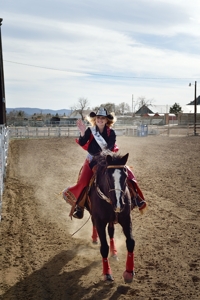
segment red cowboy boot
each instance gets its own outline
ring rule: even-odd
[[[132,180],[128,180],[128,184],[131,196],[131,210],[136,207],[138,207],[140,212],[143,213],[143,211],[146,207],[147,205],[142,192],[139,187],[136,181]]]
[[[125,166],[127,167],[128,177],[127,184],[128,182],[129,189],[131,196],[131,210],[137,206],[138,207],[140,212],[143,213],[144,207],[145,209],[147,205],[142,192],[138,185],[136,178],[133,172],[130,168],[129,166]]]

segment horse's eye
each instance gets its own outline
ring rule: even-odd
[[[106,170],[104,174],[109,177],[109,170]]]

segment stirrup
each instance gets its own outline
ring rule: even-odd
[[[146,201],[142,199],[138,194],[137,196],[131,199],[132,201],[131,200],[131,205],[132,209],[136,207],[136,206],[138,207],[140,211],[144,209],[146,206]]]
[[[79,207],[81,206],[76,206],[73,216],[73,217],[78,219],[82,219],[84,214],[84,208]]]

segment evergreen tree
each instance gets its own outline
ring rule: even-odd
[[[179,112],[182,112],[182,107],[177,103],[176,103],[171,107],[170,108],[169,113],[172,113],[176,115],[177,116]]]

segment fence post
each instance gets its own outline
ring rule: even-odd
[[[2,149],[3,137],[3,133],[4,132],[0,133],[0,222],[1,220],[2,204],[3,187],[3,153]]]
[[[9,137],[9,131],[4,125],[0,127],[0,220],[1,222],[2,205],[2,201],[4,185],[4,179],[6,175],[7,157],[8,153]]]

